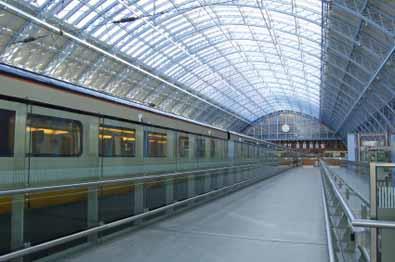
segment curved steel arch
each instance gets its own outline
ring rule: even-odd
[[[141,35],[145,33],[145,31],[143,29],[140,33]]]
[[[297,106],[293,104],[289,104],[287,101],[287,97],[285,96],[268,96],[268,100],[270,103],[277,104],[281,104],[289,106],[289,108],[291,108],[296,111],[300,110]],[[311,105],[310,103],[303,99],[299,99],[304,105],[308,105],[310,106],[317,107],[317,105]],[[270,111],[266,111],[266,113],[271,113]],[[269,109],[271,108],[269,107],[268,107]],[[318,116],[316,115],[315,115],[316,117]],[[276,111],[271,111],[274,112]]]
[[[192,31],[186,31],[181,28],[173,32],[176,35],[174,36],[176,41],[181,41],[185,38],[193,34],[194,33],[204,33],[204,31],[214,28],[215,28],[219,27],[216,25],[210,24],[210,20],[209,19],[202,21],[202,23],[196,31],[190,30]],[[254,27],[267,30],[267,27],[263,25],[257,25],[259,24],[250,25],[250,24],[231,22],[233,23],[221,24],[221,26],[243,26]],[[317,43],[317,41],[308,37],[303,35],[304,36],[299,36],[302,38],[308,41]],[[280,29],[276,29],[276,31],[293,34],[288,31]],[[284,23],[285,25],[290,26],[290,24]],[[164,43],[167,44],[171,44],[168,42]],[[163,47],[166,48],[167,46]],[[310,32],[313,33],[315,32]]]
[[[366,91],[370,86],[391,89],[390,83],[376,84],[382,65],[375,65],[383,60],[383,66],[388,61],[382,59],[383,52],[387,55],[387,48],[392,48],[392,44],[388,44],[385,39],[380,39],[376,42],[383,45],[380,50],[375,50],[369,42],[376,31],[392,39],[395,35],[393,30],[373,14],[365,10],[366,6],[370,7],[370,0],[366,0],[365,7],[361,4],[353,6],[348,1],[323,1],[323,5],[332,5],[332,13],[338,11],[355,18],[354,20],[336,16],[329,17],[336,25],[331,28],[329,37],[321,38],[321,32],[315,31],[315,27],[324,25],[320,18],[322,10],[316,5],[297,4],[306,0],[284,1],[280,0],[256,1],[235,1],[231,3],[202,8],[202,19],[198,20],[195,13],[190,11],[179,11],[186,7],[196,5],[196,1],[191,0],[181,1],[164,0],[156,5],[157,11],[168,10],[173,11],[153,19],[145,18],[135,24],[110,26],[104,30],[101,21],[113,21],[122,12],[127,15],[144,14],[152,14],[155,1],[129,0],[124,8],[107,15],[105,11],[122,5],[123,0],[85,0],[78,3],[64,18],[68,19],[88,4],[92,5],[90,10],[78,13],[79,17],[69,24],[76,27],[94,8],[98,13],[95,18],[84,25],[78,35],[98,33],[98,37],[106,36],[100,44],[104,44],[111,39],[110,32],[119,36],[115,47],[110,45],[109,50],[117,52],[123,57],[127,57],[133,49],[127,45],[132,36],[137,39],[130,42],[145,45],[137,56],[129,56],[139,63],[153,65],[152,72],[168,77],[187,88],[192,88],[193,93],[206,98],[211,95],[205,91],[211,89],[216,96],[214,100],[208,100],[223,107],[234,112],[233,105],[243,111],[242,118],[253,119],[279,106],[289,105],[302,112],[309,113],[305,102],[311,99],[309,107],[319,105],[326,113],[323,119],[333,126],[335,122],[345,123],[349,115],[355,116],[359,119],[346,122],[344,129],[352,127],[364,119],[363,114],[353,111],[360,99],[369,95]],[[386,97],[378,93],[360,110],[374,121],[382,122],[380,128],[388,126],[388,119],[380,111],[379,102],[386,103]],[[44,3],[39,9],[42,14],[48,13],[53,15],[61,9],[55,0],[42,1],[36,3]],[[156,98],[155,92],[161,92],[161,87],[155,85],[143,100],[157,99],[161,103],[171,94],[165,94],[166,98]],[[299,103],[296,97],[289,96],[295,88],[301,92],[299,98],[307,100]],[[259,101],[266,101],[264,106],[253,100],[255,92],[260,94]],[[268,80],[262,81],[262,70],[270,70]],[[253,34],[261,30],[265,30],[266,40]],[[91,67],[103,66],[101,57],[96,59]],[[267,50],[266,43],[277,43],[272,50]],[[360,40],[359,33],[349,34],[353,29],[364,32]],[[271,97],[267,97],[267,90],[276,90]],[[194,33],[204,38],[195,42]],[[108,2],[112,2],[104,9],[98,8]],[[67,10],[66,4],[72,1],[66,0],[62,10]],[[177,49],[178,54],[168,52],[172,49]],[[369,30],[364,31],[364,24],[369,25]],[[358,102],[346,104],[356,98]],[[151,42],[153,32],[157,37]],[[318,76],[321,72],[321,87]],[[344,30],[337,25],[345,25]],[[357,55],[367,55],[364,59]],[[85,80],[89,72],[83,74]],[[213,113],[212,120],[218,116]],[[249,8],[255,9],[249,14]],[[251,46],[246,42],[240,41],[251,41]],[[57,5],[50,6],[51,1]],[[67,50],[66,55],[73,53]],[[264,56],[258,52],[266,52]],[[244,48],[238,48],[242,43]],[[321,50],[321,55],[315,52]],[[370,110],[375,112],[367,114]]]
[[[369,70],[363,67],[364,66],[351,58],[345,57],[346,56],[338,51],[338,50],[330,48],[329,49],[345,59],[350,61],[357,66],[362,70],[365,72],[369,72]],[[214,46],[209,43],[205,45],[204,45],[201,47],[199,47],[198,51],[194,50],[193,51],[197,52],[202,50],[200,49],[209,48],[213,48]],[[320,59],[320,57],[314,55],[307,51],[304,51],[304,53],[308,54],[318,59]],[[221,41],[216,43],[216,44],[220,43],[224,43],[228,41],[227,40],[223,40]],[[182,57],[178,58],[181,59],[185,59],[186,56]],[[211,26],[210,28],[215,28],[215,26]],[[175,60],[177,61],[171,61],[176,63],[179,61]],[[285,45],[283,46],[290,47],[289,45]],[[245,39],[246,40],[248,40],[255,41],[250,39]],[[285,31],[284,31],[284,33],[290,33]],[[234,40],[238,40],[236,39],[231,39]],[[261,41],[257,41],[255,42],[259,42]],[[294,49],[298,49],[296,48],[294,47]],[[319,43],[317,42],[316,42],[317,44]],[[171,65],[170,62],[169,65]]]
[[[288,15],[296,17],[309,22],[313,23],[315,21],[309,20],[304,18],[306,17],[301,17],[288,12],[286,12],[279,10],[272,9],[268,9],[274,12],[279,12]],[[341,32],[339,32],[335,30],[335,32],[336,32],[344,38],[355,43],[355,44],[359,44],[355,40],[345,35]],[[174,13],[169,17],[174,18],[176,18],[185,14],[186,13]],[[234,6],[244,6],[254,8],[259,8],[256,6],[246,5],[240,4],[242,5],[238,5],[234,4]],[[176,36],[179,32],[184,31],[182,27],[179,31],[178,30],[173,32]],[[139,35],[148,32],[146,31],[141,31],[140,34],[134,36],[134,37],[138,37]],[[316,26],[320,26],[320,21],[319,23],[315,22]],[[235,25],[245,25],[247,24],[232,24]],[[260,26],[253,24],[255,25],[246,25],[248,26]],[[169,21],[165,15],[166,21]],[[276,29],[277,31],[281,31],[281,29]],[[147,27],[146,30],[149,30],[149,27]],[[305,39],[307,39],[311,41],[311,39],[307,38]],[[284,30],[283,30],[283,32],[288,32]],[[191,33],[195,31],[192,31],[188,33]],[[373,53],[371,49],[369,51]],[[201,31],[199,27],[199,32]],[[225,25],[229,25],[227,24],[222,24]],[[346,21],[342,21],[343,23]],[[365,48],[364,46],[361,48]],[[233,16],[236,17],[238,16]]]
[[[266,61],[254,60],[254,62],[257,65],[263,64],[264,65],[277,65],[279,64],[271,63],[267,63]],[[220,71],[230,67],[230,65],[222,63],[217,65],[221,66],[216,69]],[[310,74],[310,76],[315,78],[320,81],[320,77],[313,74]],[[243,61],[233,64],[236,65],[243,65],[247,63]],[[211,73],[207,72],[206,74],[203,74],[203,70],[198,72],[202,73],[202,77],[206,76],[207,75]],[[213,58],[207,62],[216,61],[217,58]],[[292,74],[290,73],[291,76],[301,77],[302,76]],[[307,82],[313,82],[312,80],[306,79]],[[195,70],[200,70],[197,68],[192,68]],[[251,52],[252,54],[257,53],[255,52]],[[290,68],[293,68],[293,66],[290,66]],[[298,61],[300,60],[296,60],[294,61]],[[295,68],[293,69],[297,69],[299,68]],[[273,72],[272,70],[269,71]],[[282,73],[281,75],[283,75]]]
[[[229,66],[226,66],[218,68],[218,70],[221,70]],[[262,61],[253,61],[256,63],[262,63],[260,62]],[[319,77],[312,75],[310,76],[312,76],[318,79],[319,79]],[[299,75],[295,75],[295,77],[299,77],[300,79],[300,76]],[[306,79],[307,82],[311,82],[311,80],[308,80]],[[240,62],[240,64],[242,64],[245,62]],[[343,84],[343,80],[338,80],[341,81]],[[213,58],[214,61],[217,58]],[[192,85],[195,82],[191,82]],[[266,62],[261,62],[263,63],[266,64]],[[355,80],[358,80],[359,81],[356,77]],[[198,69],[193,69],[196,70]],[[293,74],[292,76],[294,76]]]
[[[207,26],[199,28],[199,31],[185,31],[181,29],[180,30],[175,32],[175,40],[178,41],[183,41],[193,34],[194,33],[198,32],[199,33],[204,33],[206,29],[207,30],[215,28],[219,28],[218,27],[217,25],[209,24],[210,20],[206,20]],[[223,24],[222,26],[239,26],[256,27],[258,28],[267,30],[267,27],[262,25],[250,25],[242,23],[236,23],[232,22],[234,23]],[[306,36],[299,36],[302,38],[310,42],[312,42],[318,44],[319,42]],[[170,43],[163,40],[162,45],[164,45],[159,47],[163,49],[167,48]],[[280,32],[295,35],[290,32],[285,30],[277,29],[276,30]],[[253,39],[250,38],[245,40],[259,41],[260,40],[258,39]],[[268,43],[273,43],[270,41],[268,41]]]
[[[364,84],[362,81],[355,76],[348,72],[345,72],[346,76],[347,75],[354,80],[358,82],[362,85]],[[327,62],[327,64],[339,70],[343,70],[344,69],[336,65],[329,62]],[[273,64],[276,65],[276,63],[266,63],[265,61],[253,60],[254,64],[255,63]],[[318,79],[320,79],[314,75],[311,75],[314,77]],[[343,80],[337,80],[340,81],[343,83]],[[332,74],[333,73],[330,73],[330,77]],[[298,61],[300,60],[295,60]],[[241,61],[240,64],[242,63]],[[251,52],[253,52],[252,50]],[[220,67],[219,69],[221,69]]]
[[[297,75],[291,74],[291,76],[296,78],[301,79],[308,83],[316,84],[318,84],[314,82],[309,79],[305,79],[303,78],[299,75]],[[277,77],[276,79],[283,80],[287,80],[281,77]],[[189,83],[192,85],[196,84],[194,83],[200,80],[198,80],[194,82],[193,81]],[[296,82],[299,84],[303,84],[303,82]],[[243,72],[252,71],[250,70],[246,70]],[[237,83],[235,84],[239,85],[242,83]],[[254,84],[255,84],[255,82],[251,82]],[[224,68],[226,68],[225,66]],[[221,70],[220,68],[219,70]],[[207,75],[209,75],[208,73]]]
[[[267,10],[291,16],[303,20],[312,24],[314,24],[317,26],[321,26],[321,19],[318,19],[318,21],[316,21],[306,18],[308,17],[301,16],[297,14],[291,13],[278,9],[271,8],[267,8]],[[160,16],[158,20],[163,19],[167,21],[171,21],[171,19],[175,19],[179,16],[183,16],[188,13],[187,12],[183,12],[179,13],[178,12],[174,12],[174,13],[167,14],[162,16]],[[246,7],[260,10],[261,8],[256,5],[241,4],[231,3],[227,3],[227,4],[223,6],[228,7],[228,6],[237,7]],[[183,4],[184,6],[194,2],[195,1],[191,1]],[[142,10],[142,14],[149,15],[148,11],[143,12]],[[320,12],[316,12],[315,14],[319,16],[321,16]],[[311,9],[306,9],[304,10],[308,10],[313,13],[315,12]],[[142,31],[139,33],[143,34],[147,31]],[[181,9],[182,5],[179,5],[180,9]],[[286,4],[287,7],[290,4]],[[141,12],[141,7],[139,9]],[[270,1],[273,2],[277,2],[275,1]]]

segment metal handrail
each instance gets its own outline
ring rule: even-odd
[[[395,167],[395,163],[378,162],[371,162],[370,165],[372,167]]]
[[[324,160],[324,161],[327,160],[333,160],[337,161],[341,163],[345,163],[350,164],[356,166],[365,166],[369,167],[369,162],[365,161],[353,161],[345,159],[332,158],[328,157],[322,157],[324,158],[320,158]]]
[[[326,165],[325,166],[326,170],[334,176],[336,176],[339,180],[343,181],[343,184],[349,189],[353,192],[353,194],[357,196],[362,202],[368,206],[370,206],[370,204],[368,200],[353,188],[345,182],[345,180],[341,177],[337,175],[333,174],[333,172],[332,172],[328,169]]]
[[[91,228],[63,237],[36,245],[19,250],[0,256],[0,261],[9,261],[9,260],[21,257],[43,250],[47,249],[84,237],[106,230],[128,223],[145,218],[145,217],[160,213],[165,211],[205,197],[212,195],[246,184],[262,179],[263,178],[258,178],[254,178],[245,180],[232,185],[228,186],[218,189],[196,196],[183,200],[175,202],[159,208],[136,215],[102,225]]]
[[[331,186],[345,213],[348,219],[351,226],[356,227],[378,228],[388,228],[395,229],[395,221],[376,220],[366,219],[356,219],[354,215],[351,210],[347,204],[347,203],[335,185],[333,180],[332,179],[327,173],[328,171],[326,165],[322,160],[321,164],[326,172],[324,172],[329,181]]]
[[[322,196],[324,212],[325,224],[327,240],[329,258],[329,262],[335,262],[335,256],[332,238],[332,234],[330,226],[328,211],[327,205],[326,202],[326,197],[323,186],[322,184]],[[322,183],[323,185],[323,180]]]
[[[238,168],[245,168],[255,166],[258,164],[242,164],[240,165],[234,165],[225,167],[217,168],[203,169],[195,170],[180,172],[167,173],[159,175],[154,175],[124,178],[103,180],[84,182],[68,184],[34,187],[23,188],[4,190],[0,191],[0,197],[2,196],[22,194],[31,193],[36,193],[50,191],[55,191],[60,190],[82,188],[96,186],[100,186],[112,184],[118,184],[130,182],[140,182],[148,180],[158,179],[169,178],[180,176],[191,175],[200,173],[213,172],[217,172],[222,171],[227,169]]]

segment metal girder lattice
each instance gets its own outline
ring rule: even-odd
[[[320,119],[332,127],[343,136],[348,132],[378,132],[393,131],[395,126],[393,119],[394,112],[393,103],[395,96],[394,81],[392,77],[395,69],[393,65],[395,46],[395,27],[394,4],[387,1],[357,0],[328,1],[324,4],[323,13],[325,41],[322,48],[323,58],[322,63],[321,102]],[[327,55],[330,48],[346,49],[349,59],[343,59],[337,56]],[[342,31],[352,37],[353,41],[338,37],[337,31]],[[337,63],[343,70],[335,69],[332,65]],[[360,67],[350,62],[352,59],[358,62]],[[356,78],[350,78],[347,74],[352,74]]]
[[[242,128],[270,113],[286,110],[303,113],[319,119],[340,134],[355,131],[374,131],[394,130],[393,116],[394,110],[394,80],[390,77],[394,72],[394,21],[395,5],[388,1],[354,0],[321,1],[311,0],[201,0],[197,1],[189,0],[178,1],[170,0],[52,0],[22,1],[10,0],[0,2],[4,15],[0,20],[2,39],[0,45],[2,61],[147,104],[152,105],[159,109],[226,128]],[[26,44],[14,44],[30,36],[39,36],[47,34],[52,36]],[[127,23],[113,23],[125,18],[133,18]],[[38,19],[30,19],[21,12],[25,12]],[[68,33],[59,35],[59,30]],[[97,48],[106,52],[98,52]]]
[[[154,105],[158,108],[180,112],[185,111],[189,117],[218,124],[223,127],[244,126],[268,113],[280,110],[292,110],[318,116],[319,108],[319,72],[321,4],[311,0],[273,1],[220,0],[212,1],[182,1],[162,0],[158,1],[132,0],[75,0],[61,1],[57,0],[17,1],[9,0],[8,4],[20,8],[34,16],[38,15],[46,22],[108,51],[137,65],[141,65],[158,75],[170,80],[201,99],[187,99],[193,110],[186,110],[185,95],[177,91],[169,91],[162,85],[138,81],[116,74],[127,72],[127,67],[105,56],[93,52],[90,59],[80,59],[81,45],[67,38],[61,40],[58,49],[37,71],[67,80],[66,73],[74,82]],[[111,23],[126,17],[140,17],[131,23]],[[17,54],[6,61],[19,66]],[[42,39],[40,48],[51,47],[46,39]],[[36,35],[35,30],[17,37],[22,39],[28,35]],[[24,49],[24,45],[12,46],[12,50]],[[133,87],[125,87],[125,82],[134,82]],[[76,65],[73,69],[62,65],[69,63]],[[24,26],[33,22],[26,19]],[[38,69],[33,66],[24,66],[30,69]]]

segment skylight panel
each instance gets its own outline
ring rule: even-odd
[[[112,28],[105,33],[101,35],[99,39],[103,41],[105,41],[105,40],[116,32],[120,30],[121,29],[117,26],[113,26]]]
[[[76,0],[72,0],[72,1],[68,3],[70,4],[65,5],[65,7],[57,14],[56,15],[59,19],[63,19],[66,15],[76,7],[80,2]]]
[[[200,2],[185,0],[137,0],[127,8],[115,0],[102,1],[98,0],[74,0],[65,2],[65,7],[55,16],[80,29],[87,27],[84,33],[90,33],[95,39],[113,47],[124,55],[150,67],[173,80],[177,81],[200,94],[213,94],[212,98],[214,102],[225,107],[239,108],[243,117],[254,118],[253,112],[268,112],[288,106],[294,108],[296,104],[307,104],[306,108],[315,108],[319,108],[319,99],[321,55],[321,1],[313,0],[252,1],[242,0],[183,11],[190,7],[196,7],[204,2],[209,4],[217,1],[206,1]],[[114,20],[136,16],[132,10],[142,17],[134,21],[120,24],[112,24]],[[36,0],[32,5],[39,7],[45,4],[46,0]],[[154,17],[149,16],[162,11],[169,11]],[[287,95],[287,98],[280,98],[280,95]],[[301,98],[304,102],[294,102]],[[257,7],[258,2],[264,6]],[[295,97],[299,92],[301,97]],[[234,90],[240,89],[241,93]]]
[[[86,15],[85,12],[86,12],[90,9],[85,5],[84,4],[81,8],[77,9],[75,13],[74,13],[69,17],[70,18],[66,20],[68,23],[73,24],[80,16],[85,15]]]
[[[76,23],[76,27],[80,28],[84,27],[87,23],[93,20],[93,18],[97,16],[97,13],[96,12],[92,12],[90,13],[77,24]]]
[[[105,31],[110,29],[108,28],[114,27],[116,26],[110,25],[101,25],[98,30],[97,30],[93,33],[93,37],[98,37]]]
[[[115,43],[129,32],[125,31],[127,30],[122,29],[122,30],[117,31],[115,34],[109,37],[108,42],[111,46],[112,45]]]

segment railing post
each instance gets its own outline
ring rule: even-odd
[[[217,178],[218,188],[222,188],[224,185],[224,174],[226,174],[227,169],[224,169],[223,171],[218,174]]]
[[[165,182],[166,201],[167,206],[168,205],[174,202],[174,180],[172,179],[167,179]],[[168,215],[169,214],[173,212],[173,209],[169,209],[166,211]]]
[[[368,218],[368,210],[366,205],[364,204],[362,204],[361,207],[361,218],[366,219]]]
[[[196,195],[195,180],[196,176],[194,175],[189,175],[187,178],[187,184],[188,198],[194,197]]]
[[[239,172],[240,167],[234,167],[232,170],[231,175],[230,173],[230,178],[231,184],[235,184],[237,181],[237,176]]]
[[[11,230],[11,250],[16,251],[14,250],[22,249],[24,246],[24,217],[25,199],[25,195],[23,194],[19,194],[17,195],[13,195],[12,197]],[[13,260],[18,262],[23,261],[23,257]]]
[[[211,191],[211,176],[215,175],[209,172],[207,172],[204,177],[204,191],[205,193]]]
[[[376,201],[377,198],[376,193],[376,167],[375,163],[371,162],[370,165],[370,199],[370,219],[376,219],[377,217],[376,210],[377,212]],[[378,232],[377,228],[371,228],[371,236],[370,245],[371,243],[370,252],[370,262],[377,262],[378,255],[377,250]]]
[[[144,212],[144,183],[139,183],[134,185],[134,212],[135,214],[139,214]],[[138,220],[136,220],[136,224],[140,223],[143,221],[140,219]]]
[[[350,198],[350,189],[348,188],[346,188],[346,199],[349,200]]]
[[[230,186],[232,183],[232,176],[233,168],[231,167],[227,169],[225,173],[224,179],[224,183],[225,185]]]
[[[241,177],[241,173],[242,167],[238,167],[237,166],[236,171],[234,174],[234,181],[232,182],[237,183],[239,182]]]
[[[98,197],[98,188],[97,186],[93,186],[88,188],[87,197],[87,224],[88,228],[94,227],[98,225],[99,221],[99,217],[98,212],[99,214]],[[88,237],[89,242],[90,241],[97,241],[97,234],[93,234]]]

